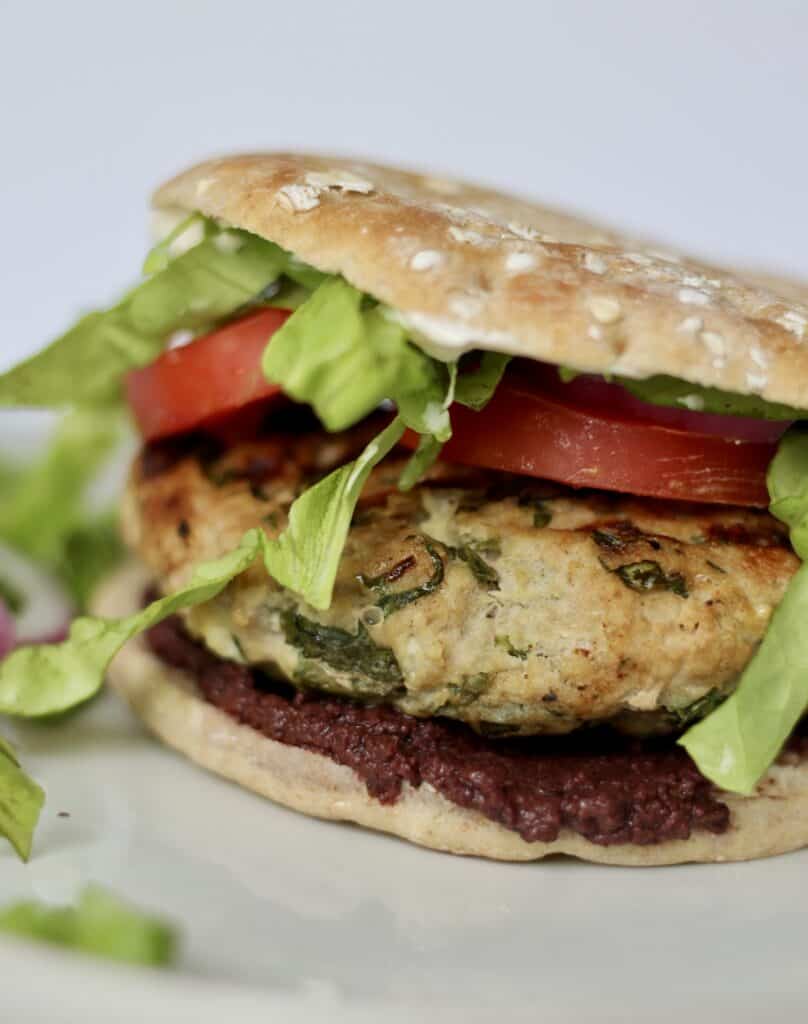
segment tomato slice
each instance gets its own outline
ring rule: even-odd
[[[452,409],[453,436],[442,451],[443,460],[549,479],[575,486],[606,489],[659,498],[765,507],[769,503],[765,479],[778,439],[790,424],[712,415],[653,406],[632,397],[624,388],[587,376],[563,385],[554,367],[517,360],[511,364],[491,401],[481,413],[456,404]],[[151,441],[202,426],[227,426],[232,413],[264,410],[267,402],[286,401],[279,387],[264,380],[260,358],[269,338],[289,317],[289,311],[264,308],[184,346],[167,351],[150,366],[130,373],[126,382],[127,397],[143,437]],[[418,437],[407,433],[404,444],[414,448]]]
[[[455,404],[451,411],[453,436],[440,455],[444,460],[553,480],[574,486],[598,488],[660,498],[761,507],[767,506],[766,470],[776,451],[776,441],[789,424],[708,415],[654,407],[633,398],[622,388],[589,378],[564,385],[551,368],[517,362],[509,369],[488,405],[480,413]],[[413,448],[418,437],[408,433],[403,442]]]
[[[259,400],[279,399],[282,395],[281,389],[264,378],[261,369],[261,356],[268,340],[290,315],[288,310],[265,308],[180,347],[168,350],[153,363],[128,374],[125,385],[126,395],[141,434],[148,441],[179,433],[219,419]]]

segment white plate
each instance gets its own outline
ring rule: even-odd
[[[437,854],[354,828],[315,821],[272,805],[196,768],[149,739],[113,695],[59,725],[24,725],[15,732],[26,765],[47,787],[48,798],[31,863],[19,864],[5,846],[0,853],[0,901],[29,897],[68,902],[85,881],[96,881],[179,922],[185,939],[178,971],[141,971],[8,940],[0,942],[0,1020],[22,1024],[29,1021],[189,1020],[203,1022],[534,1019],[567,1020],[715,1018],[790,1020],[796,1008],[808,1006],[808,976],[805,966],[808,855],[796,854],[754,864],[636,869],[601,868],[563,860],[535,865],[506,865]]]

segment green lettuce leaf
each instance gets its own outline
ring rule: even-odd
[[[84,615],[74,620],[67,639],[60,643],[19,648],[0,663],[0,713],[22,717],[40,717],[63,712],[91,698],[99,689],[109,662],[126,641],[177,611],[211,600],[236,576],[248,568],[262,549],[265,536],[260,529],[247,531],[237,548],[223,557],[197,566],[188,585],[174,594],[161,598],[134,614],[114,621]]]
[[[0,737],[0,835],[6,837],[22,860],[27,861],[30,855],[33,836],[45,798],[43,789],[23,771],[11,745]]]
[[[18,936],[48,943],[90,954],[130,963],[153,966],[166,966],[174,960],[178,946],[176,930],[163,920],[129,906],[112,893],[96,885],[88,885],[81,892],[76,906],[55,907],[33,901],[20,902],[0,911],[0,930]]]
[[[447,365],[448,384],[444,382],[442,399],[440,377],[435,382],[428,396],[430,408],[434,410],[439,403],[448,420],[450,405],[455,401],[477,411],[483,409],[492,396],[501,379],[510,358],[506,355],[485,352],[481,355],[478,367],[473,371],[460,373],[456,363]],[[407,425],[421,433],[420,443],[402,472],[398,482],[399,489],[406,491],[415,486],[437,460],[444,444],[451,435],[451,423],[446,427],[441,423],[441,432],[435,433],[430,428],[430,423],[423,418],[419,421],[410,416]],[[400,406],[402,416],[408,410]]]
[[[90,598],[100,582],[117,566],[122,562],[127,552],[120,536],[117,523],[117,512],[106,512],[77,522],[64,536],[61,556],[53,564],[53,570],[72,598],[76,609],[83,611],[87,608]]]
[[[770,512],[788,526],[792,545],[803,561],[808,560],[808,424],[802,423],[791,428],[780,441],[777,453],[769,468],[767,482],[770,498]]]
[[[357,500],[371,471],[397,443],[404,431],[404,422],[398,416],[364,450],[357,459],[337,469],[297,498],[290,508],[288,527],[277,539],[269,540],[262,533],[265,562],[268,571],[280,584],[302,595],[309,604],[320,610],[329,608],[335,578]]]
[[[356,423],[386,399],[400,400],[409,408],[409,398],[434,388],[438,372],[432,360],[407,342],[404,328],[385,316],[380,306],[364,307],[364,295],[341,278],[333,277],[324,281],[304,304],[300,306],[274,335],[264,354],[262,365],[265,376],[282,387],[293,398],[311,405],[328,430],[340,431]],[[414,402],[419,414],[426,407],[417,397]],[[417,414],[399,409],[407,422]],[[449,429],[447,419],[440,429]]]
[[[398,488],[402,491],[408,491],[418,483],[439,458],[444,443],[430,434],[422,434],[417,447],[406,464],[399,477]]]
[[[165,269],[171,261],[172,257],[171,248],[175,242],[194,226],[198,224],[202,226],[204,234],[212,233],[209,228],[210,223],[199,212],[193,212],[181,221],[149,251],[143,263],[142,272],[144,276],[150,276]]]
[[[451,436],[451,424],[449,410],[454,398],[458,375],[457,362],[443,365],[433,361],[431,377],[426,388],[419,392],[399,395],[399,413],[407,426],[421,435],[417,448],[408,461],[398,480],[398,488],[403,491],[411,490],[437,460],[444,444]]]
[[[456,385],[454,399],[461,404],[477,411],[482,410],[490,400],[500,382],[511,357],[504,354],[492,352],[483,352],[480,357],[479,365],[475,370],[459,374]]]
[[[223,234],[218,231],[173,260],[133,290],[111,309],[87,314],[76,325],[41,352],[0,376],[0,406],[62,407],[74,405],[107,403],[119,398],[122,378],[130,370],[147,364],[160,354],[172,332],[182,329],[200,330],[233,313],[283,273],[290,260],[286,253],[273,244],[246,232],[227,232],[228,244],[222,245]]]
[[[652,404],[685,408],[693,411],[774,420],[794,420],[805,418],[807,412],[783,404],[770,402],[756,395],[743,395],[726,392],[715,388],[698,386],[677,378],[664,375],[658,375],[642,380],[620,377],[613,379],[636,397]]]
[[[773,420],[797,420],[806,418],[806,410],[768,401],[757,395],[741,395],[710,387],[704,387],[669,375],[655,375],[644,380],[604,374],[604,379],[609,382],[619,384],[637,398],[650,404],[686,409],[692,411]],[[563,383],[568,383],[583,374],[568,367],[558,366],[558,374]]]
[[[329,607],[335,577],[356,502],[371,470],[395,445],[405,429],[401,418],[397,418],[352,462],[339,468],[305,492],[291,505],[287,529],[277,538],[271,540],[259,529],[248,530],[237,549],[220,558],[197,566],[187,587],[160,599],[132,615],[115,621],[82,615],[73,622],[67,639],[61,643],[19,648],[0,663],[0,713],[23,717],[40,717],[63,712],[91,698],[99,689],[110,661],[126,641],[175,612],[210,600],[262,554],[268,572],[282,585],[301,594],[312,606],[321,609]]]
[[[62,582],[79,610],[83,610],[94,585],[123,558],[123,546],[118,538],[114,513],[90,511],[86,492],[122,440],[124,427],[123,415],[115,408],[76,409],[64,417],[44,454],[27,466],[9,468],[0,506],[0,540],[42,566]]]
[[[0,504],[0,539],[34,560],[50,566],[64,558],[64,538],[80,523],[86,520],[85,498],[88,487],[123,437],[123,419],[115,409],[75,410],[64,417],[45,453],[29,465],[18,469],[3,493],[3,500]]]
[[[788,737],[808,706],[808,564],[803,564],[789,584],[785,596],[774,612],[762,643],[744,672],[735,692],[710,715],[689,729],[680,740],[703,774],[723,789],[745,794],[750,794],[778,755]],[[808,427],[802,425],[787,432],[769,469],[768,484],[771,500],[770,511],[789,526],[793,546],[802,560],[808,556]]]
[[[18,616],[23,612],[27,604],[27,599],[20,589],[2,575],[0,575],[0,601],[13,616]]]

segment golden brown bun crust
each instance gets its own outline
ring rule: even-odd
[[[191,677],[160,662],[140,638],[129,643],[113,662],[109,674],[110,681],[157,736],[202,766],[272,800],[312,816],[355,823],[395,835],[436,850],[513,861],[537,860],[552,854],[567,854],[587,861],[635,866],[746,860],[782,853],[808,844],[808,766],[804,763],[774,767],[754,798],[725,795],[731,812],[731,827],[723,836],[697,832],[688,840],[667,841],[653,846],[619,845],[608,847],[595,845],[576,833],[564,833],[553,843],[527,843],[516,834],[478,814],[452,804],[426,784],[416,789],[406,787],[399,802],[385,806],[368,795],[366,788],[353,771],[322,756],[276,742],[237,722],[199,697]],[[114,617],[134,612],[149,576],[140,566],[131,565],[114,575],[96,596],[94,612]]]
[[[294,154],[253,154],[203,162],[164,185],[153,198],[158,209],[195,210],[270,239],[321,270],[336,273],[393,308],[407,325],[449,358],[470,347],[498,350],[590,371],[640,377],[661,373],[739,393],[761,395],[767,399],[808,408],[808,298],[797,288],[780,292],[776,283],[755,283],[694,261],[661,254],[611,230],[491,190],[342,158]]]

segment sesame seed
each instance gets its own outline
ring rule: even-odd
[[[590,251],[584,253],[583,262],[584,268],[591,273],[601,275],[607,272],[608,266],[604,258],[600,254]]]
[[[786,312],[774,318],[775,322],[800,339],[804,337],[808,328],[808,317],[794,310],[787,310]]]
[[[653,249],[648,249],[648,254],[656,259],[669,263],[682,263],[682,258],[677,254],[667,250]]]
[[[542,237],[539,231],[527,225],[512,221],[507,224],[507,229],[512,233],[525,240],[536,240]],[[548,237],[546,240],[550,240]]]
[[[362,194],[368,194],[374,191],[374,185],[369,181],[349,171],[343,170],[333,170],[326,172],[307,172],[305,179],[307,183],[319,191],[331,189]]]
[[[679,288],[677,295],[679,302],[684,304],[705,306],[710,304],[710,298],[708,294],[697,289],[687,287]]]
[[[530,270],[536,266],[536,258],[532,253],[518,252],[509,252],[505,260],[505,270],[512,273],[517,273]]]
[[[587,335],[594,340],[599,341],[603,340],[604,334],[603,328],[596,324],[591,324],[587,329]]]
[[[749,354],[751,361],[759,368],[764,369],[768,367],[769,363],[768,357],[758,346],[753,346],[750,351]]]
[[[413,255],[410,261],[410,267],[414,270],[419,271],[423,271],[435,268],[442,262],[443,257],[441,253],[435,250],[421,250]]]
[[[646,266],[652,263],[652,259],[648,256],[642,253],[632,252],[624,253],[626,259],[638,266]]]
[[[718,369],[726,365],[726,348],[724,339],[721,334],[708,330],[702,330],[699,337],[713,357],[712,362],[712,367]]]
[[[291,184],[281,188],[277,194],[278,201],[287,209],[293,212],[304,212],[313,209],[319,205],[318,191],[310,185]]]
[[[701,331],[704,325],[703,318],[696,316],[690,316],[682,320],[677,327],[677,331],[695,334]]]
[[[464,319],[472,317],[479,313],[482,306],[482,299],[478,296],[466,293],[459,293],[452,296],[449,301],[449,307],[452,313],[459,317]]]
[[[708,285],[708,281],[703,275],[695,274],[684,274],[681,278],[681,283],[685,286],[696,288],[703,288]]]
[[[708,330],[703,330],[700,334],[700,339],[707,347],[714,354],[724,353],[725,349],[725,343],[722,335],[716,332]]]
[[[196,189],[196,194],[200,196],[204,195],[214,183],[214,178],[202,178],[197,182]]]
[[[768,379],[766,374],[747,372],[745,376],[746,387],[753,391],[760,391],[766,386]]]
[[[602,324],[613,324],[620,320],[623,314],[623,310],[618,300],[609,296],[591,296],[587,301],[588,308],[594,318]]]
[[[453,225],[448,228],[448,232],[451,237],[462,244],[479,245],[485,244],[488,240],[480,233],[472,229],[463,228]]]

